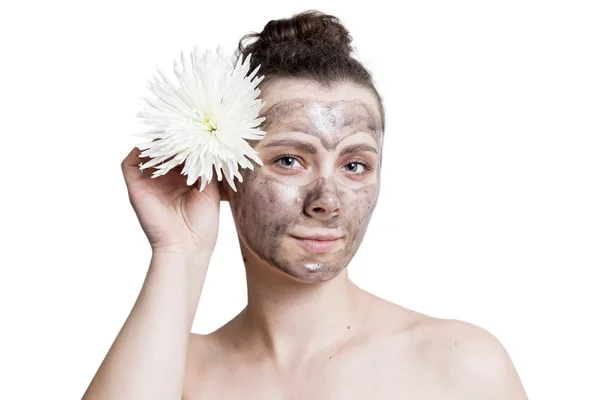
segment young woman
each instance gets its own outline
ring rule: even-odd
[[[241,170],[243,180],[235,191],[215,179],[201,192],[186,185],[180,168],[154,180],[138,171],[139,152],[135,147],[123,161],[122,168],[133,207],[153,249],[148,273],[136,304],[86,392],[84,399],[345,399],[527,399],[509,355],[495,337],[480,327],[461,321],[436,318],[396,305],[365,291],[349,280],[346,267],[360,245],[379,196],[385,117],[382,102],[368,71],[351,56],[350,35],[335,17],[310,10],[288,19],[270,21],[261,33],[241,38],[238,57],[252,53],[250,72],[261,63],[261,99],[266,103],[263,108],[265,139],[252,143],[265,165]],[[248,306],[223,327],[208,335],[192,334],[191,330],[211,255],[217,239],[220,201],[230,202],[247,276]],[[257,39],[245,48],[242,42],[249,37]]]

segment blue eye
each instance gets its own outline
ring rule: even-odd
[[[367,169],[368,169],[366,164],[358,162],[351,162],[347,164],[346,165],[345,167],[352,165],[356,166],[358,168],[360,165],[363,169],[363,172],[359,172],[356,174],[360,175],[364,174]],[[356,172],[354,171],[349,171],[352,172]]]
[[[293,166],[294,161],[298,161],[297,157],[290,155],[285,155],[275,160],[276,164],[277,163],[282,160],[290,161],[290,160],[292,161],[288,163],[278,164],[286,168],[291,168],[292,164]]]

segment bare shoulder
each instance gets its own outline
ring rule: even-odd
[[[391,334],[387,336],[391,343],[393,353],[404,359],[408,353],[413,364],[418,363],[423,369],[440,378],[457,397],[463,399],[503,399],[526,400],[527,396],[515,367],[506,349],[494,335],[482,327],[460,320],[438,318],[411,310],[376,297],[378,321],[378,330],[385,329]],[[402,360],[398,360],[399,366]]]
[[[228,369],[228,364],[235,358],[237,353],[242,349],[233,344],[228,339],[232,334],[236,334],[236,327],[231,323],[236,321],[237,317],[213,332],[206,334],[190,333],[188,343],[185,372],[185,380],[184,387],[196,387],[198,382],[206,376],[208,372],[213,372]]]
[[[193,397],[194,391],[197,387],[197,382],[204,374],[206,368],[214,363],[218,358],[215,353],[214,338],[210,335],[191,333],[189,339],[188,344],[184,378],[184,391],[182,400],[186,400]]]
[[[200,375],[204,366],[209,365],[219,358],[217,352],[220,347],[217,344],[217,337],[213,334],[203,334],[191,333],[189,339],[188,344],[186,364],[186,375],[192,375],[196,377]]]
[[[207,386],[206,381],[210,375],[209,372],[214,371],[221,371],[226,373],[223,366],[223,354],[219,352],[221,348],[218,336],[213,334],[204,334],[190,333],[188,344],[187,353],[184,376],[182,400],[188,400],[202,398],[203,387]]]
[[[451,379],[453,388],[465,398],[508,399],[527,399],[524,389],[515,367],[507,351],[500,341],[490,332],[479,326],[463,321],[452,319],[435,319],[423,328],[423,350],[428,357],[436,357],[443,362],[439,363]]]
[[[411,341],[415,346],[415,350],[419,358],[438,374],[445,377],[453,391],[463,399],[528,399],[515,367],[507,351],[500,341],[492,333],[481,327],[461,320],[437,318],[423,314],[415,313],[414,322],[407,333],[411,336]]]
[[[202,334],[191,333],[189,338],[187,352],[185,372],[185,380],[192,380],[201,373],[200,369],[202,365],[197,361],[204,359],[204,354],[207,350],[207,336]]]

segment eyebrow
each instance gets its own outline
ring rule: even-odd
[[[283,147],[287,146],[299,148],[305,152],[311,154],[317,154],[317,148],[312,144],[307,142],[290,139],[282,139],[280,140],[275,140],[271,141],[264,145],[264,147]],[[340,156],[359,151],[369,151],[378,154],[378,152],[373,146],[363,143],[349,145],[343,148],[340,153]]]
[[[313,145],[307,142],[289,139],[283,139],[281,140],[273,140],[263,146],[266,147],[283,147],[287,146],[299,148],[305,152],[311,154],[317,154],[317,148]]]
[[[369,151],[378,154],[378,152],[375,148],[370,145],[363,143],[357,143],[359,144],[355,144],[347,146],[342,149],[339,156],[343,156],[349,153],[360,151]]]

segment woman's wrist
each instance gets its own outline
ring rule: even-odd
[[[174,267],[181,266],[193,269],[207,267],[210,261],[212,255],[212,251],[203,251],[191,248],[180,249],[170,248],[165,248],[161,249],[152,249],[152,264],[171,265]]]
[[[197,308],[199,300],[206,277],[211,254],[203,252],[195,251],[188,251],[169,252],[161,251],[153,251],[149,268],[148,274],[154,282],[159,281],[162,290],[172,290],[172,293],[186,294],[189,314],[189,322],[193,323],[194,316]],[[147,278],[146,282],[150,282]]]

